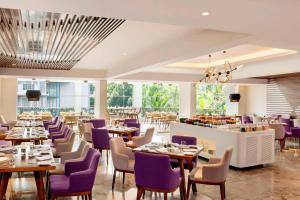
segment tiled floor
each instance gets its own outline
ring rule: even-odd
[[[272,165],[261,167],[256,167],[242,170],[236,169],[230,169],[229,176],[226,183],[226,199],[233,200],[300,200],[300,156],[296,157],[293,150],[288,150],[281,153],[276,151],[276,162]],[[136,189],[133,175],[128,174],[124,185],[122,185],[121,173],[117,175],[115,189],[113,192],[111,188],[113,169],[111,158],[108,163],[110,164],[106,165],[105,155],[99,165],[96,181],[93,192],[93,199],[100,200],[134,200],[136,197]],[[24,176],[26,177],[19,179],[15,173],[10,182],[6,198],[9,199],[35,199],[36,197],[35,184],[30,173]],[[197,185],[198,193],[191,196],[191,200],[215,200],[220,199],[219,191],[219,187],[215,186],[211,186]],[[158,194],[147,192],[145,198],[146,199],[164,199],[160,194]],[[172,194],[169,194],[169,199],[174,200],[180,199],[179,192],[178,190]],[[160,133],[155,135],[155,140],[160,140],[160,136],[168,137],[168,135]],[[200,163],[205,163],[205,160],[200,160]],[[63,198],[67,200],[71,198]],[[73,199],[77,199],[75,196]]]

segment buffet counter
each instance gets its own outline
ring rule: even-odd
[[[226,128],[212,128],[194,125],[183,123],[171,123],[170,128],[171,135],[182,135],[198,137],[197,138],[198,145],[204,146],[204,151],[200,153],[200,156],[209,159],[211,156],[216,157],[222,157],[224,152],[226,148],[230,146],[233,148],[233,152],[230,165],[234,167],[241,168],[272,163],[274,162],[274,130],[270,129],[266,130],[249,132],[242,132],[238,130],[234,130]]]

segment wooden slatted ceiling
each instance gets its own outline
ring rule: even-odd
[[[267,86],[267,114],[271,115],[272,114],[290,115],[293,110],[292,107],[289,103],[284,94],[280,91],[280,86],[279,88],[277,81],[276,83],[276,79],[271,79],[268,85]],[[297,115],[300,115],[300,108],[298,105],[298,107],[296,110]]]
[[[121,25],[126,21],[123,19],[117,19],[102,17],[98,17],[41,12],[17,10],[13,9],[0,9],[0,68],[43,69],[60,70],[69,70],[91,50],[106,38]]]

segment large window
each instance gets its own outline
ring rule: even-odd
[[[204,114],[215,115],[213,114],[220,115],[225,115],[226,111],[226,98],[225,89],[226,85],[222,84],[198,84],[197,87],[197,104],[196,106],[198,115],[199,114]]]
[[[94,95],[95,87],[93,82],[79,81],[66,81],[44,80],[36,80],[18,79],[18,92],[17,109],[18,113],[35,111],[39,112],[46,111],[52,112],[51,113],[56,116],[62,111],[66,112],[73,111],[71,112],[81,113],[81,112],[93,114],[94,112]],[[26,91],[31,89],[40,90],[41,94],[40,100],[36,102],[29,102],[26,97]]]
[[[142,91],[143,95],[142,99],[143,111],[159,111],[174,112],[178,112],[179,108],[179,90],[178,85],[174,84],[151,83],[150,83],[148,84],[143,84],[143,88]]]
[[[133,85],[127,82],[119,83],[112,82],[108,84],[107,89],[107,103],[108,107],[131,107],[132,105],[133,87]]]

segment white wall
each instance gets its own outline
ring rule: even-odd
[[[267,89],[266,84],[253,84],[249,85],[235,85],[227,86],[226,89],[226,95],[228,99],[227,98],[226,104],[227,108],[226,113],[228,115],[253,115],[254,113],[261,116],[266,115],[267,97]],[[241,97],[240,102],[238,103],[230,102],[229,97],[230,92],[231,93],[240,93]]]
[[[0,114],[4,116],[4,118],[8,121],[12,121],[16,120],[17,110],[17,79],[15,78],[0,78]]]
[[[246,110],[246,114],[251,115],[255,114],[254,113],[260,116],[266,115],[267,111],[267,86],[264,84],[258,84],[254,85],[248,85],[247,88],[247,95]]]

